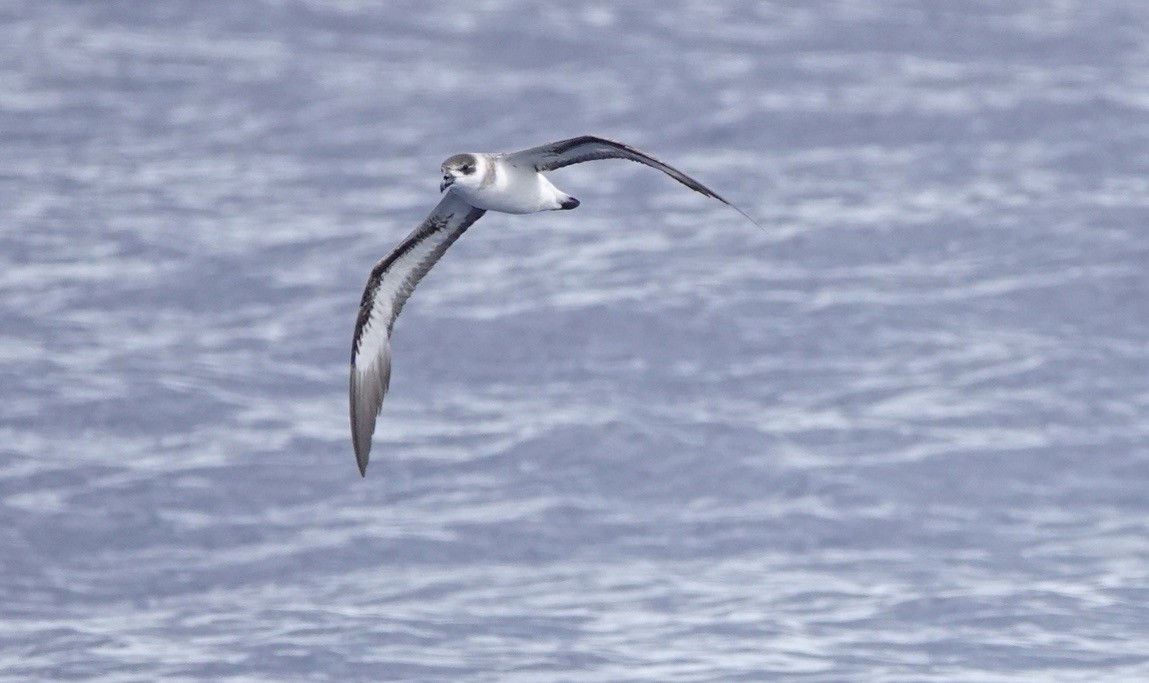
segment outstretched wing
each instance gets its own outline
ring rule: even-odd
[[[640,163],[661,171],[687,187],[708,197],[714,198],[735,209],[754,224],[759,225],[750,216],[730,202],[688,175],[642,151],[623,143],[596,136],[586,135],[509,153],[506,158],[512,164],[529,166],[540,172],[553,170],[588,161],[604,159],[624,159]]]
[[[485,211],[470,205],[449,191],[426,219],[372,269],[362,298],[353,338],[350,374],[350,419],[353,444],[360,473],[365,476],[374,428],[389,382],[391,365],[389,341],[393,324],[416,285],[443,254]]]

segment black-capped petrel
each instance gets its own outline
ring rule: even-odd
[[[365,476],[376,421],[388,388],[391,370],[390,341],[393,324],[416,285],[451,245],[487,211],[520,214],[577,208],[579,201],[554,186],[543,173],[582,162],[604,159],[625,159],[656,168],[691,189],[729,205],[754,223],[746,213],[686,174],[629,145],[596,136],[582,136],[510,153],[469,153],[453,155],[442,163],[441,192],[446,192],[431,214],[372,269],[362,298],[353,338],[350,373],[350,419],[353,445],[360,473]]]

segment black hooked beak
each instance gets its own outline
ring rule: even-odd
[[[454,176],[449,175],[445,175],[440,185],[440,192],[443,192],[454,183],[455,179]]]

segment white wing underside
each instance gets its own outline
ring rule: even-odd
[[[411,293],[421,279],[458,237],[485,212],[466,203],[449,191],[427,218],[390,253],[376,264],[372,271],[362,298],[353,341],[350,376],[350,418],[355,452],[361,474],[365,474],[376,420],[389,384],[391,366],[390,337],[393,324]]]

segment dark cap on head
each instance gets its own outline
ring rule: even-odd
[[[450,157],[443,162],[442,166],[446,168],[459,168],[468,166],[473,167],[477,165],[477,160],[474,154],[465,153],[463,154],[457,154]]]

